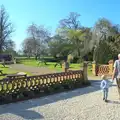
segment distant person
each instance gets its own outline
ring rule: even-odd
[[[88,56],[85,56],[83,57],[84,61],[88,61]]]
[[[109,87],[111,84],[111,83],[104,74],[103,76],[102,74],[101,78],[102,80],[100,86],[103,91],[103,100],[106,102],[108,102],[108,98],[107,100],[108,96]]]
[[[114,67],[113,71],[112,80],[116,79],[118,89],[119,97],[120,100],[120,54],[118,54],[118,58],[119,59],[115,60]]]

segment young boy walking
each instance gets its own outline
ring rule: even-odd
[[[100,86],[103,91],[103,100],[106,102],[108,102],[107,97],[108,99],[108,95],[109,87],[111,82],[109,81],[105,75],[102,75],[101,78],[102,79],[101,84]]]

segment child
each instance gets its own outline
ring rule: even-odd
[[[100,86],[103,91],[103,100],[105,100],[105,102],[108,102],[107,98],[108,96],[108,91],[110,84],[110,80],[109,82],[105,75],[102,75],[101,78],[102,79],[101,84]]]

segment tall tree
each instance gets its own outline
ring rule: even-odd
[[[82,57],[87,54],[87,53],[91,51],[91,45],[90,47],[91,37],[91,32],[89,28],[82,28],[78,30],[69,30],[68,35],[67,35],[69,39],[72,43],[74,47],[73,51],[75,52],[73,53],[77,55],[75,56]]]
[[[38,26],[35,24],[33,24],[29,26],[27,30],[28,36],[28,38],[24,40],[23,45],[24,43],[23,48],[24,46],[24,51],[26,54],[30,54],[30,53],[35,56],[36,60],[37,58],[37,57],[41,55],[45,52],[45,47],[46,49],[47,45],[46,43],[49,41],[50,35],[50,34],[46,28],[43,27],[45,26]]]
[[[68,17],[67,17],[64,19],[60,20],[59,25],[59,29],[57,31],[60,36],[64,36],[63,37],[68,39],[73,46],[72,45],[74,57],[77,57],[77,59],[81,58],[87,54],[87,53],[92,49],[88,47],[89,42],[90,44],[91,37],[91,33],[90,28],[86,28],[82,26],[81,26],[79,18],[80,16],[80,14],[73,12],[71,12]]]
[[[50,32],[47,30],[49,29],[47,29],[43,26],[39,26],[33,23],[33,24],[30,25],[27,30],[28,34],[28,37],[34,38],[32,39],[34,40],[38,39],[40,42],[41,43],[45,43],[49,41],[50,36]]]
[[[72,30],[77,30],[81,28],[80,21],[79,20],[80,14],[79,14],[75,12],[70,12],[68,16],[66,18],[62,19],[59,21],[59,25],[57,29],[58,34],[61,36],[67,37],[66,36],[66,34],[69,32],[67,31],[71,29]]]
[[[33,46],[33,39],[29,38],[28,38],[24,39],[24,40],[22,44],[22,48],[23,52],[26,56],[31,57],[33,54],[33,49],[34,51]]]
[[[71,53],[73,49],[72,50],[73,46],[69,41],[64,38],[61,37],[63,36],[56,35],[55,36],[54,35],[49,43],[49,51],[52,56],[56,58],[57,56],[58,58],[58,56],[63,58],[63,57],[67,56]]]
[[[67,18],[60,20],[59,25],[60,23],[59,27],[61,28],[65,28],[74,29],[76,30],[80,28],[80,21],[79,20],[80,14],[73,12],[71,12]]]
[[[115,36],[117,36],[118,35],[120,30],[119,31],[119,27],[118,25],[114,25],[108,20],[104,18],[100,19],[96,22],[96,23],[93,29],[92,34],[92,44],[94,48],[94,52],[93,59],[94,60],[98,63],[104,63],[105,61],[104,56],[106,55],[104,54],[109,55],[109,58],[113,57],[112,53],[113,54],[112,50],[113,51],[116,48],[114,43],[110,40],[117,40]],[[108,58],[108,56],[105,57]],[[101,59],[102,58],[104,59]]]
[[[8,40],[6,45],[6,49],[2,51],[5,53],[11,54],[11,55],[15,56],[17,54],[15,50],[15,42],[11,40]]]
[[[3,5],[0,7],[0,51],[1,53],[4,48],[5,50],[8,42],[9,44],[10,36],[11,38],[11,34],[13,31],[13,26],[9,19],[9,16],[6,11]]]

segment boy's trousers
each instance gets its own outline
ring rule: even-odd
[[[106,89],[103,89],[103,97],[106,101],[108,97],[108,88],[104,88]]]

